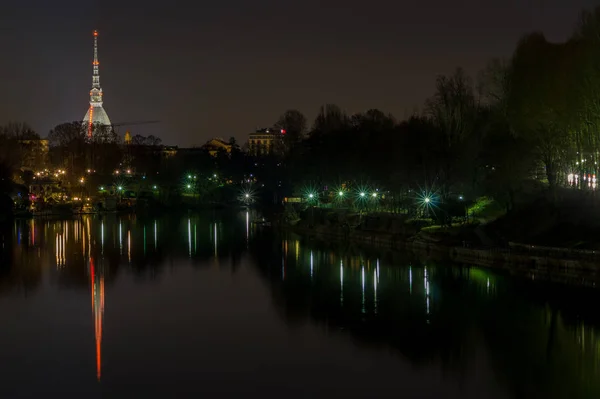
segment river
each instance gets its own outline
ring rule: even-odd
[[[279,397],[528,398],[600,398],[600,292],[585,288],[573,288],[497,274],[487,269],[422,261],[407,254],[365,250],[350,245],[319,243],[296,236],[278,234],[252,224],[253,215],[243,212],[140,219],[133,216],[86,217],[65,221],[43,220],[15,221],[0,229],[0,398],[54,396],[63,398],[130,397]]]

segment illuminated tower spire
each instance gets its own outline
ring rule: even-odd
[[[103,107],[103,92],[100,86],[98,51],[98,31],[93,31],[94,45],[93,72],[92,86],[90,93],[90,106],[84,118],[83,122],[87,124],[88,128],[88,137],[92,138],[93,124],[97,124],[106,126],[110,126],[111,124],[109,117]]]
[[[93,71],[93,77],[92,90],[90,100],[92,102],[97,102],[102,103],[102,90],[100,86],[99,77],[99,72],[98,49],[98,32],[94,30],[93,36],[94,34],[94,48]],[[94,92],[94,89],[98,90]],[[97,95],[97,97],[94,96]]]

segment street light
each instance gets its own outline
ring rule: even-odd
[[[365,195],[364,191],[363,193],[362,191],[360,194],[360,197],[364,197]]]
[[[344,195],[343,191],[339,191],[338,195],[341,197]]]
[[[424,200],[424,202],[428,204],[429,202],[430,204],[431,199],[429,197],[425,197]]]

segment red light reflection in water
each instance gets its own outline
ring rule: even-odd
[[[96,272],[93,257],[90,257],[90,269],[91,285],[92,305],[92,309],[94,317],[96,351],[97,380],[100,381],[101,375],[101,353],[102,333],[104,306],[104,279],[102,273],[97,275]]]

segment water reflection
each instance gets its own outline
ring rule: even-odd
[[[494,274],[485,269],[436,266],[432,263],[421,264],[413,259],[390,257],[383,261],[357,252],[352,248],[331,248],[308,242],[300,246],[300,258],[296,261],[288,255],[285,281],[272,281],[276,302],[289,322],[296,324],[308,315],[315,321],[326,326],[327,331],[337,330],[351,335],[361,343],[379,347],[388,345],[415,364],[425,367],[440,360],[442,368],[457,378],[466,378],[484,349],[500,384],[508,386],[511,393],[509,397],[525,397],[534,393],[536,397],[556,398],[569,397],[598,397],[600,393],[600,335],[598,331],[599,320],[593,304],[599,299],[597,292],[559,287],[550,284],[525,282]],[[269,262],[256,250],[257,264],[263,265]],[[329,266],[313,270],[313,263]],[[412,264],[407,267],[387,267],[401,264]]]
[[[94,334],[96,346],[96,375],[98,380],[100,380],[102,367],[101,358],[102,333],[104,310],[104,274],[102,266],[97,271],[96,269],[93,257],[90,257],[89,261],[90,279],[91,282],[90,287],[92,298],[92,307],[94,319]]]
[[[85,304],[87,317],[91,300],[93,322],[86,330],[85,350],[95,358],[94,370],[89,366],[85,372],[104,384],[115,364],[116,354],[127,351],[128,346],[115,339],[115,335],[128,336],[127,327],[111,323],[111,315],[117,318],[121,307],[133,303],[142,308],[154,297],[164,295],[162,283],[170,280],[177,269],[217,270],[219,277],[229,264],[233,275],[241,264],[258,279],[287,326],[323,325],[328,336],[340,341],[347,337],[356,345],[372,353],[382,349],[393,352],[398,362],[408,362],[425,375],[431,370],[443,371],[447,379],[468,385],[479,367],[490,371],[492,383],[508,393],[505,397],[585,398],[600,396],[600,320],[594,306],[600,295],[590,290],[572,289],[536,282],[512,279],[480,268],[466,268],[420,261],[406,255],[373,253],[352,247],[326,245],[292,236],[278,237],[261,230],[249,221],[255,217],[246,211],[237,215],[192,215],[184,217],[146,220],[133,217],[83,218],[70,221],[21,221],[0,228],[0,306],[16,298],[30,298],[36,295],[71,295],[59,310],[74,306],[74,299]],[[183,296],[177,300],[172,298],[151,311],[159,325],[170,313],[182,314],[164,329],[174,331],[173,339],[187,332],[178,330],[180,321],[199,317],[198,327],[189,334],[208,334],[213,327],[202,320],[203,305]],[[247,273],[243,279],[221,280],[211,299],[211,313],[220,314],[217,303],[246,290],[251,284]],[[236,333],[236,345],[247,348],[268,344],[254,336]],[[121,282],[131,280],[136,284],[124,298],[111,293]],[[248,325],[255,323],[254,297],[246,294]],[[27,309],[27,301],[19,304],[34,322],[46,308]],[[186,358],[189,347],[173,347],[170,353],[176,358]],[[298,335],[290,335],[286,340],[299,340],[298,348],[291,354],[299,357],[305,343]],[[201,342],[218,342],[222,331],[214,331]],[[235,319],[236,315],[223,312],[222,319]],[[148,342],[147,350],[166,342]],[[127,338],[143,342],[144,335]],[[272,337],[274,329],[268,329],[264,335]],[[131,319],[128,329],[136,324],[138,319]],[[76,322],[78,314],[73,312],[71,321]],[[159,329],[154,323],[143,328]],[[139,355],[140,365],[147,358]],[[175,372],[186,372],[173,365]]]

